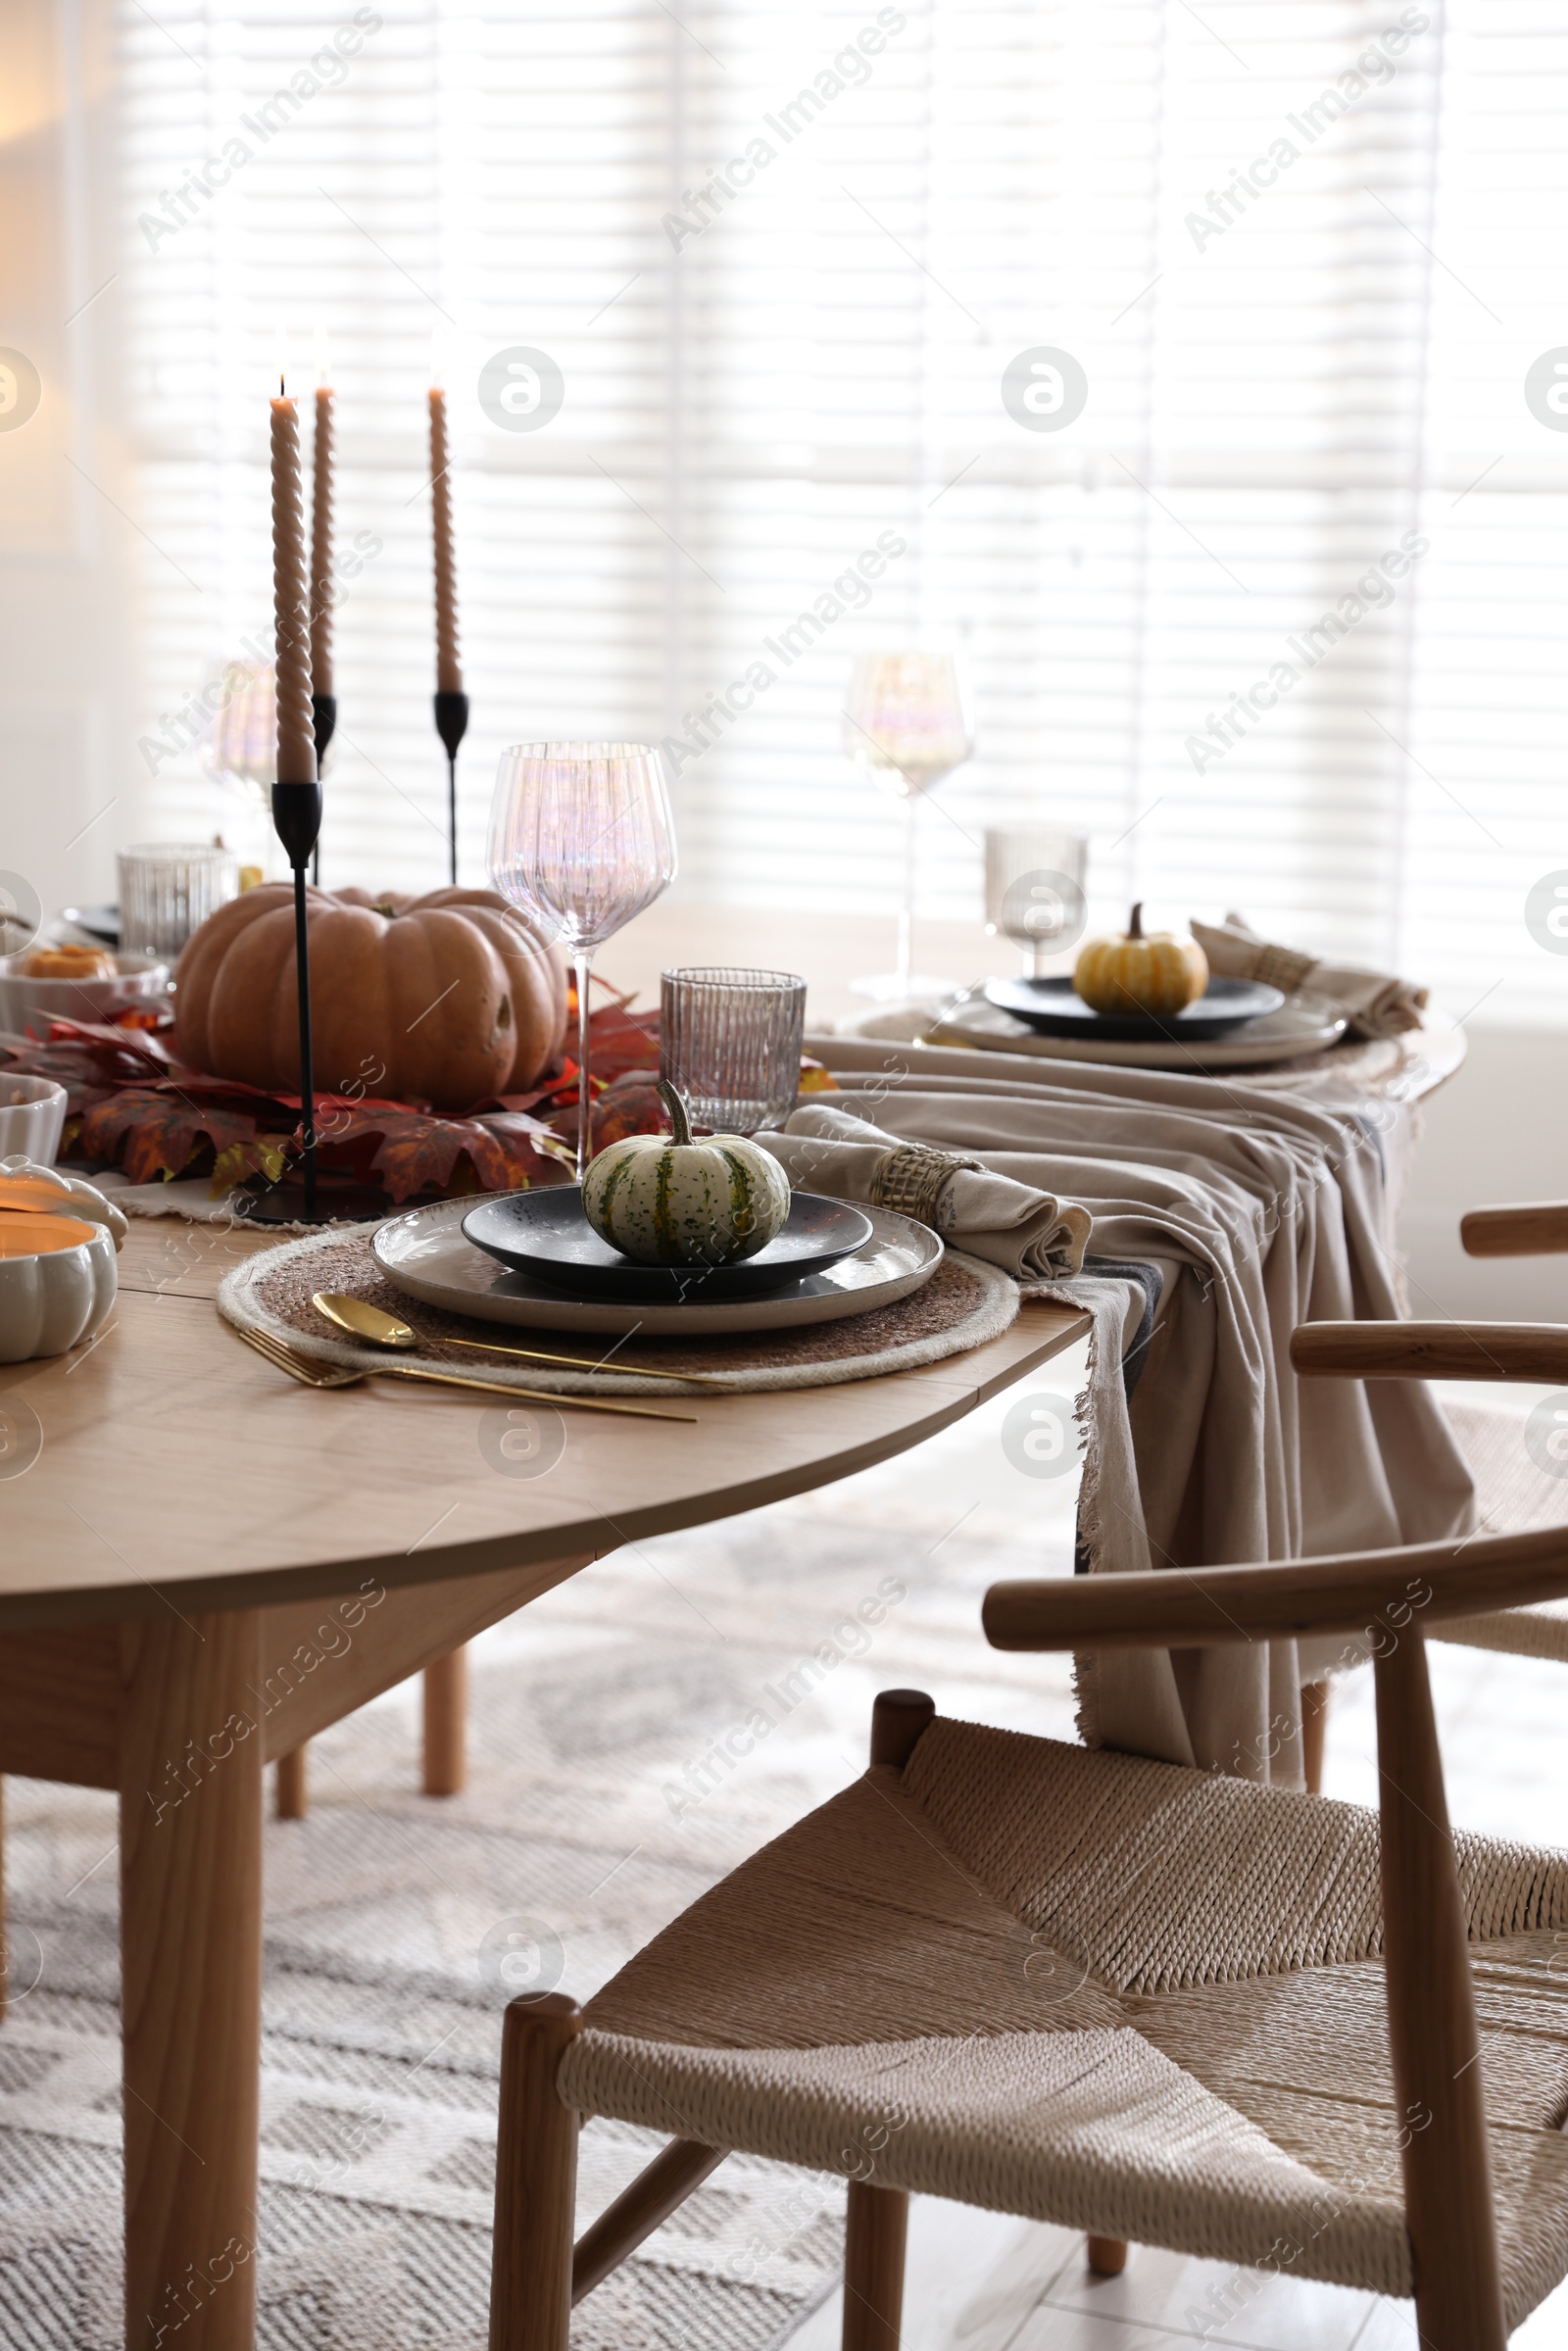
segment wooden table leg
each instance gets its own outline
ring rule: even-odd
[[[183,1620],[171,1612],[124,1630],[125,1699],[121,1747],[121,1800],[127,2351],[177,2343],[179,2351],[252,2351],[255,2331],[262,1922],[263,1742],[254,1685],[261,1679],[260,1618],[237,1611]]]
[[[6,1900],[4,1819],[4,1782],[0,1779],[0,2022],[4,2021],[9,2005],[11,1968]]]
[[[1307,1793],[1322,1794],[1327,1723],[1333,1685],[1327,1680],[1301,1686],[1303,1778]]]
[[[281,1820],[304,1820],[309,1810],[308,1764],[309,1741],[278,1757],[276,1767],[276,1817]]]
[[[465,1790],[466,1774],[467,1646],[462,1644],[424,1668],[423,1677],[423,1790],[430,1795],[453,1795]]]

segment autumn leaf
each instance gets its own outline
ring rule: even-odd
[[[89,1107],[83,1115],[80,1142],[84,1156],[113,1163],[119,1157],[131,1183],[178,1177],[209,1143],[220,1153],[234,1145],[251,1141],[257,1122],[244,1113],[204,1107],[160,1091],[131,1087]]]
[[[294,1140],[289,1135],[261,1135],[249,1140],[237,1142],[218,1152],[213,1169],[210,1197],[220,1198],[254,1174],[263,1174],[274,1185],[282,1180]]]

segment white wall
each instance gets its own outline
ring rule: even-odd
[[[114,222],[108,0],[5,0],[0,9],[0,344],[25,355],[41,377],[41,400],[27,422],[0,432],[0,872],[19,873],[37,891],[45,910],[115,896],[114,848],[135,834],[140,816],[131,678],[135,566],[141,544],[128,514],[127,466],[117,429],[117,252]]]
[[[1568,1320],[1568,1257],[1510,1260],[1471,1260],[1460,1249],[1457,1227],[1463,1210],[1488,1203],[1568,1198],[1568,1092],[1562,1083],[1568,1041],[1551,1032],[1478,1028],[1471,1032],[1466,1065],[1424,1108],[1424,1130],[1401,1218],[1400,1239],[1408,1269],[1412,1313],[1427,1318]]]

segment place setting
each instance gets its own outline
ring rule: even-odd
[[[1213,971],[1196,936],[1146,928],[1141,902],[1133,906],[1124,932],[1088,941],[1080,948],[1071,973],[1042,972],[988,979],[983,990],[945,1009],[927,1032],[934,1042],[983,1043],[1058,1058],[1081,1058],[1139,1067],[1200,1070],[1256,1068],[1328,1051],[1345,1038],[1348,1017],[1326,998]]]
[[[986,930],[1022,948],[1025,967],[847,1023],[856,1036],[1194,1074],[1332,1070],[1357,1048],[1391,1041],[1422,1026],[1428,991],[1390,975],[1270,943],[1234,911],[1217,924],[1194,918],[1185,931],[1149,923],[1139,900],[1120,930],[1085,938],[1089,920],[1087,837],[1040,827],[987,828],[984,841]]]
[[[219,1292],[219,1307],[243,1335],[351,1373],[386,1368],[369,1349],[391,1349],[511,1389],[580,1400],[591,1395],[665,1395],[677,1381],[696,1394],[824,1384],[911,1367],[997,1337],[1018,1312],[1017,1285],[999,1266],[948,1247],[936,1229],[936,1193],[922,1201],[925,1218],[892,1205],[873,1183],[858,1201],[791,1178],[797,1139],[783,1132],[799,1099],[806,985],[797,975],[722,968],[669,970],[662,981],[660,1099],[666,1128],[613,1139],[587,1160],[585,1182],[423,1204],[370,1226],[339,1226],[276,1246],[234,1268]],[[922,1161],[927,1180],[955,1180],[963,1163],[951,1155],[878,1138],[877,1161]]]

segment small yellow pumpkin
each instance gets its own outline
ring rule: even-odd
[[[1142,927],[1142,902],[1134,906],[1126,935],[1088,942],[1080,951],[1073,974],[1076,993],[1096,1011],[1102,1014],[1174,1016],[1204,994],[1210,977],[1204,951],[1192,939],[1170,933],[1146,934]]]

